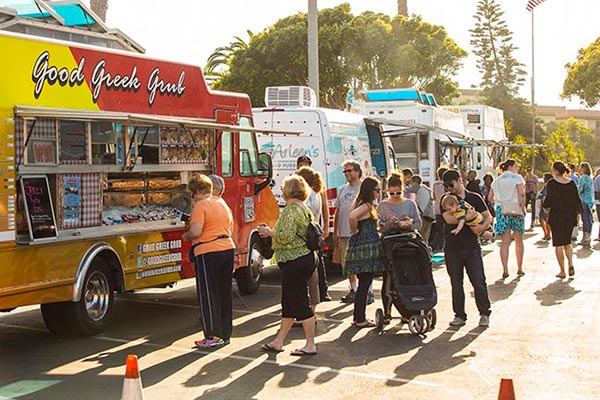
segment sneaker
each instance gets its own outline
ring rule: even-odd
[[[481,315],[479,323],[480,328],[481,327],[488,327],[489,325],[489,316],[487,315]]]
[[[375,302],[374,293],[371,291],[368,292],[367,300],[366,304],[369,305],[374,303]]]
[[[463,326],[466,324],[466,320],[460,317],[456,317],[448,324],[451,326]]]
[[[222,347],[229,344],[230,343],[230,339],[222,339],[218,337],[215,336],[215,337],[199,341],[195,341],[195,343],[196,347],[205,348],[217,348]]]
[[[331,296],[328,294],[325,295],[321,297],[321,301],[325,302],[329,302],[333,300]]]
[[[354,290],[350,290],[350,292],[346,295],[341,298],[341,302],[346,303],[353,303],[355,298],[355,292]]]

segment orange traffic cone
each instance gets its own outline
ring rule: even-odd
[[[136,355],[128,355],[126,361],[126,373],[123,386],[121,400],[143,400],[142,384],[139,372],[138,364],[138,360]]]
[[[512,379],[501,379],[501,382],[499,391],[498,400],[516,400],[515,398],[515,394]]]

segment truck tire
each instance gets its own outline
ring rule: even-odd
[[[68,302],[61,302],[59,303],[53,303],[41,304],[41,310],[44,322],[49,331],[54,335],[58,337],[61,337],[69,334],[69,326],[65,318],[65,314],[67,311]]]
[[[112,312],[114,301],[114,290],[115,286],[111,272],[105,260],[101,258],[96,258],[92,263],[85,277],[82,294],[80,301],[66,303],[68,307],[65,311],[65,317],[69,327],[70,333],[75,336],[90,336],[102,332],[107,324]]]
[[[247,259],[246,266],[237,269],[234,274],[239,291],[243,294],[254,294],[259,288],[262,276],[262,270],[264,259],[258,250],[259,246],[259,240],[258,235],[253,234],[251,238]]]

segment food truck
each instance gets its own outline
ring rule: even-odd
[[[366,91],[366,101],[359,104],[359,111],[373,123],[379,124],[381,135],[390,138],[393,146],[398,168],[410,168],[421,176],[424,184],[430,185],[436,180],[435,173],[437,168],[441,165],[449,165],[467,170],[470,162],[468,155],[471,147],[472,138],[466,130],[461,115],[443,109],[438,107],[433,96],[415,89],[385,89]]]
[[[193,173],[220,174],[225,180],[224,198],[234,213],[235,275],[241,293],[255,293],[260,282],[262,260],[258,252],[257,226],[261,223],[273,225],[280,212],[270,187],[271,163],[268,154],[259,154],[249,96],[209,90],[199,67],[150,58],[137,52],[137,46],[122,34],[103,31],[99,21],[86,32],[74,34],[75,27],[65,27],[67,19],[59,20],[64,9],[45,8],[57,21],[51,26],[45,22],[49,17],[12,24],[13,32],[0,31],[0,53],[4,55],[0,68],[0,258],[0,310],[7,311],[20,306],[40,304],[45,324],[55,334],[91,335],[102,331],[110,318],[115,293],[166,285],[194,276],[193,264],[188,257],[190,243],[180,239],[186,228],[183,216],[191,210],[191,197],[184,187]],[[111,42],[105,47],[26,34],[32,26],[51,37],[78,38],[85,42]],[[18,13],[2,11],[2,17],[19,19]],[[94,21],[93,13],[79,5],[90,21]]]

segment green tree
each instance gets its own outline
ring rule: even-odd
[[[214,82],[214,81],[223,77],[228,67],[230,66],[236,52],[242,51],[248,49],[248,43],[238,36],[234,36],[235,40],[228,45],[219,47],[209,56],[203,71],[205,77],[209,83]],[[253,39],[254,35],[250,30],[246,30],[249,37],[249,42]]]
[[[575,63],[565,65],[568,71],[568,75],[564,83],[562,96],[569,99],[576,95],[587,107],[593,107],[600,102],[600,37],[586,48],[578,50],[577,60]]]
[[[366,89],[397,87],[416,87],[433,93],[442,104],[457,93],[457,83],[451,79],[457,72],[466,53],[451,40],[443,28],[423,22],[420,17],[407,18],[402,15],[393,19],[386,15],[367,12],[357,16],[352,15],[349,4],[342,4],[334,8],[319,10],[320,99],[323,106],[344,109],[347,91],[352,87],[357,97]],[[247,48],[240,48],[223,55],[220,49],[216,50],[212,68],[223,73],[216,78],[213,88],[242,91],[249,94],[254,104],[263,105],[264,87],[276,85],[307,85],[307,18],[305,13],[299,13],[282,19],[269,28],[253,36],[249,42]]]
[[[526,74],[521,63],[515,58],[514,51],[518,49],[513,44],[513,32],[509,29],[504,17],[504,13],[496,0],[479,0],[474,17],[476,21],[474,28],[470,30],[472,38],[470,42],[474,49],[474,53],[477,59],[477,68],[482,73],[481,90],[480,95],[484,103],[504,110],[505,118],[512,123],[513,135],[520,135],[531,141],[532,136],[531,121],[531,113],[525,105],[526,101],[518,96],[519,87],[524,83]]]
[[[586,159],[584,152],[573,140],[571,136],[572,135],[579,137],[584,130],[578,130],[582,126],[576,121],[567,120],[556,125],[556,129],[550,133],[544,143],[544,153],[548,164],[547,167],[549,170],[551,163],[557,160],[561,160],[567,162],[571,162],[578,164]]]

